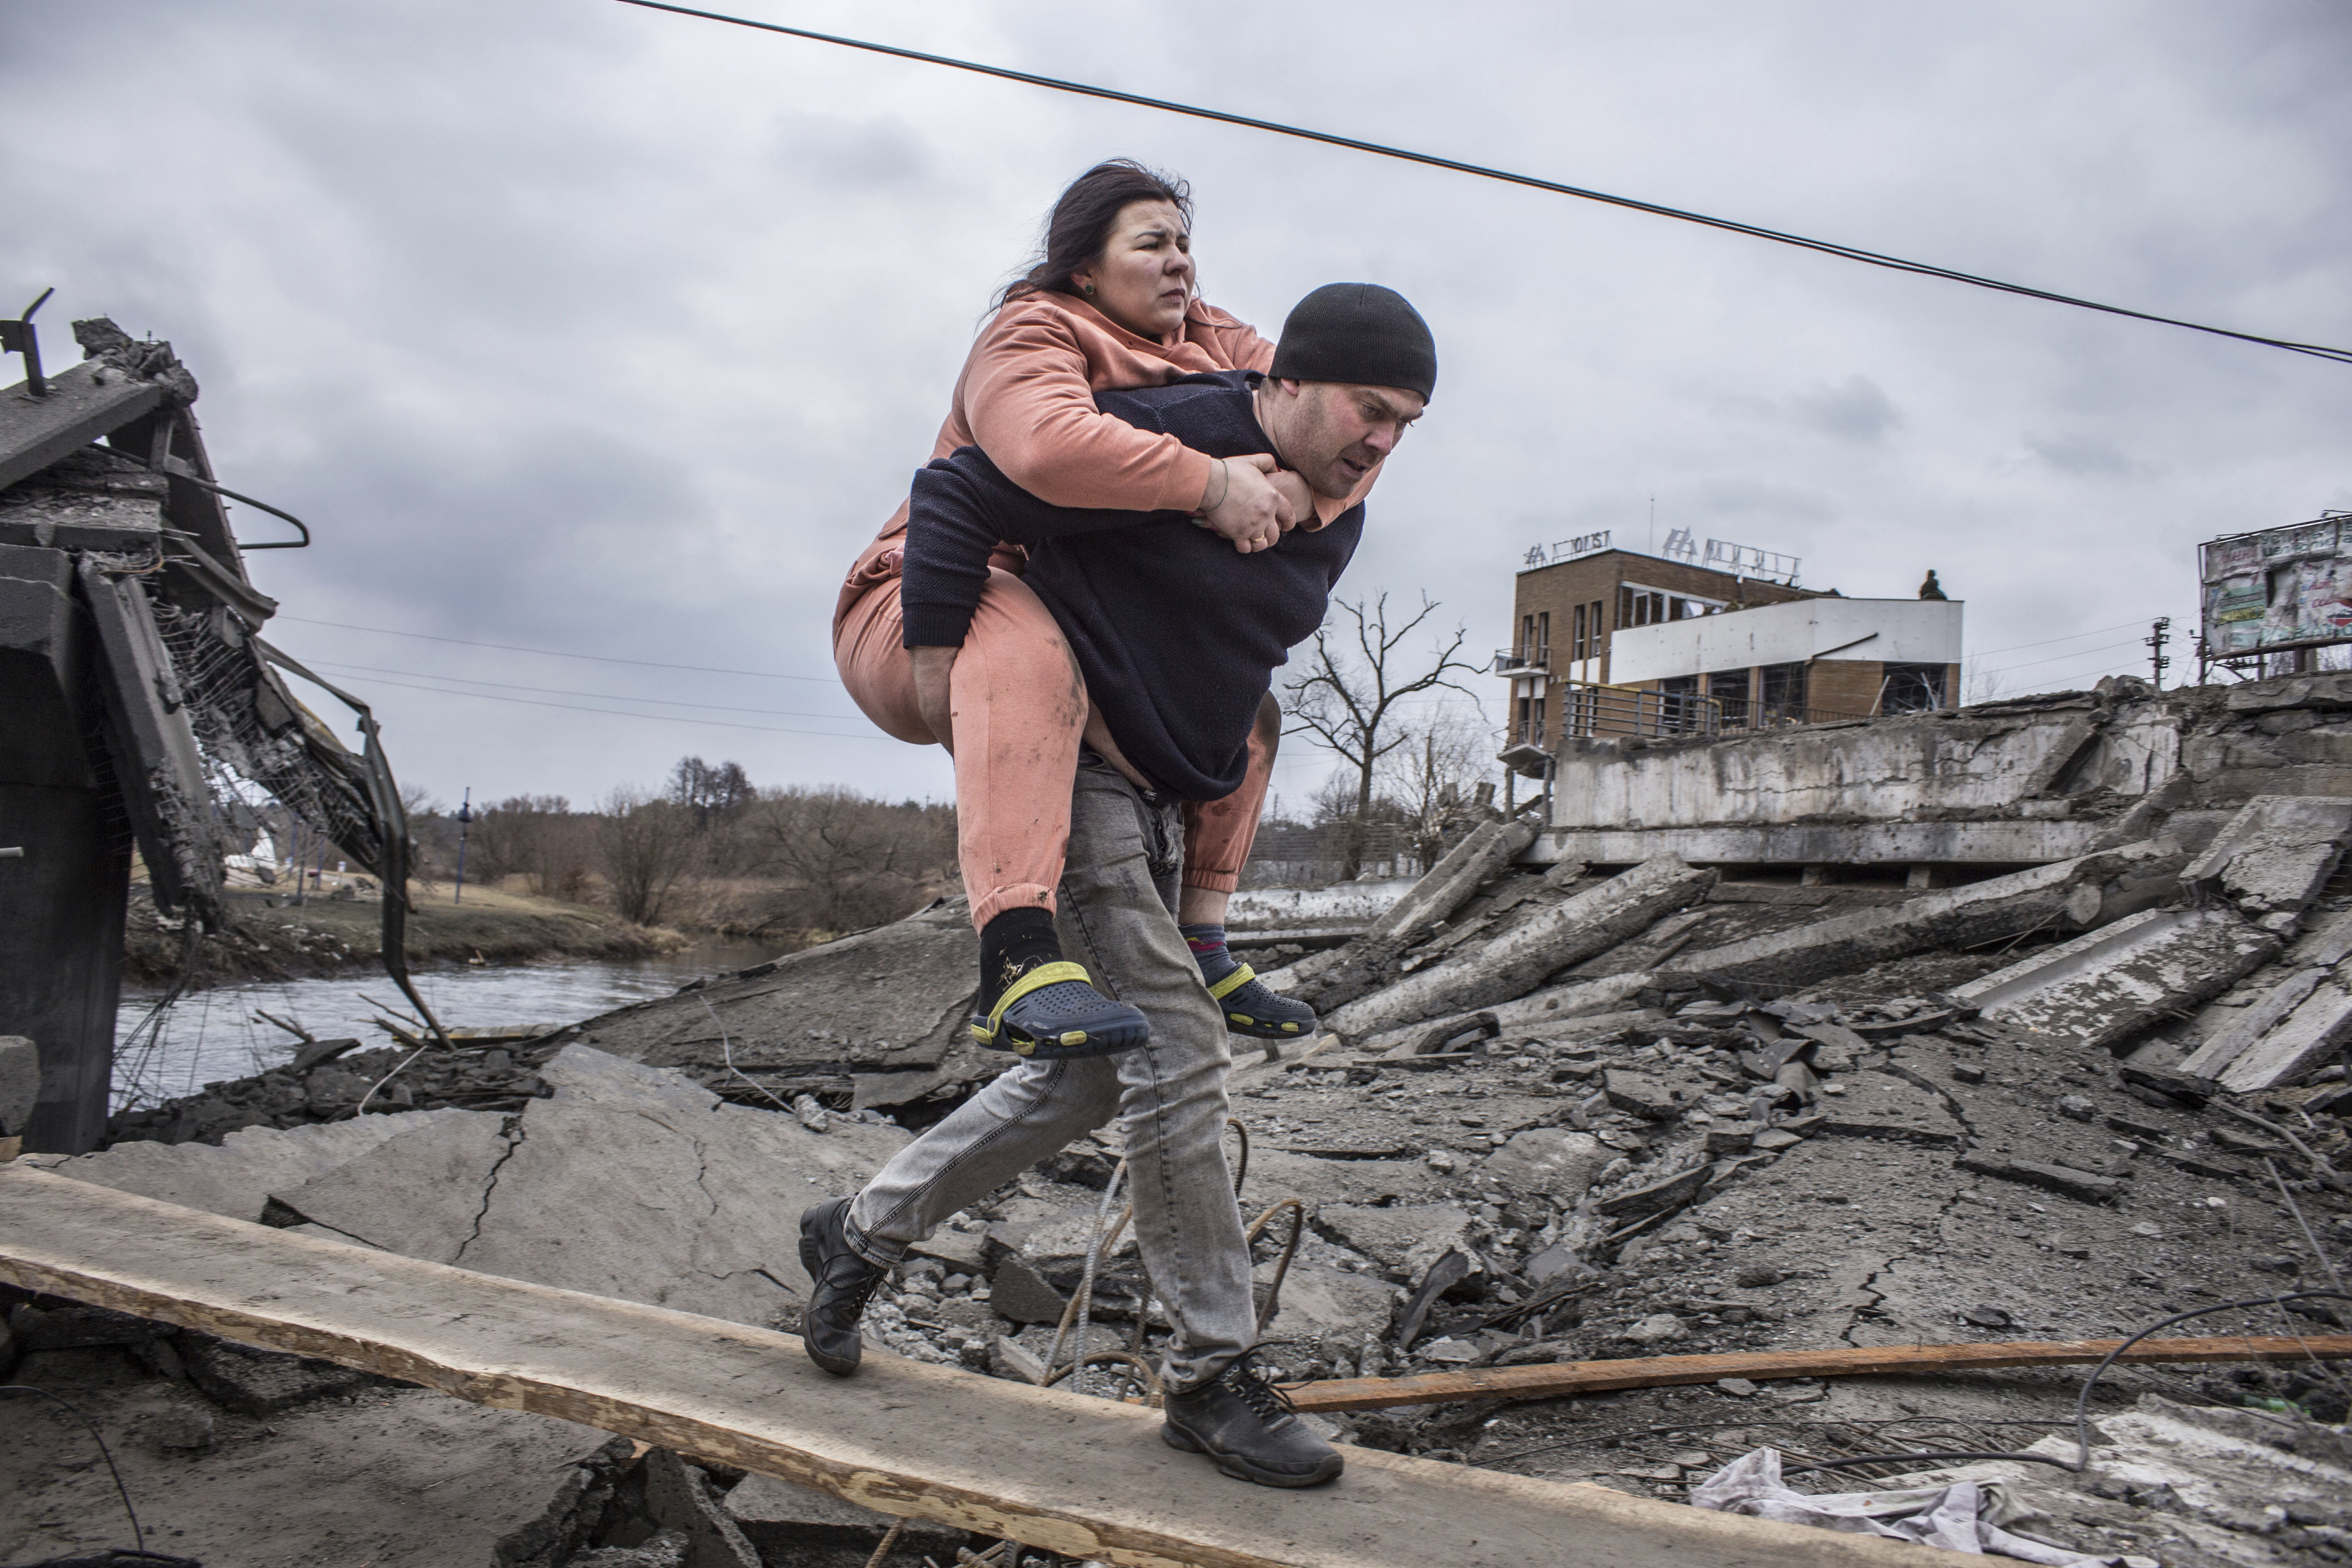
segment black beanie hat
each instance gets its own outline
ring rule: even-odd
[[[1276,378],[1394,387],[1415,392],[1426,401],[1433,395],[1437,370],[1433,337],[1424,320],[1402,296],[1391,289],[1369,283],[1335,283],[1318,288],[1299,301],[1287,317],[1268,374]]]

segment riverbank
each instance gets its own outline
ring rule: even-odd
[[[422,900],[409,911],[405,947],[412,966],[525,963],[562,959],[624,961],[655,957],[688,946],[688,937],[672,930],[636,926],[604,910],[471,886],[462,905],[451,905],[445,891]],[[286,895],[233,894],[236,929],[205,935],[198,944],[190,989],[243,982],[320,977],[380,966],[381,905],[374,898],[317,896],[298,906]],[[126,927],[123,984],[131,988],[168,985],[180,973],[184,938],[178,923],[160,916],[143,885],[134,885]]]

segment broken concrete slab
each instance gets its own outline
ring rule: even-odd
[[[446,1127],[476,1122],[494,1129],[501,1119],[497,1113],[443,1109],[370,1117],[286,1130],[247,1128],[229,1133],[219,1145],[133,1141],[91,1154],[35,1162],[56,1173],[234,1218],[259,1222],[273,1190],[298,1185],[339,1168],[392,1139],[424,1126]]]
[[[1330,1338],[1357,1341],[1385,1331],[1404,1291],[1402,1288],[1368,1274],[1305,1261],[1294,1263],[1283,1281],[1279,1307],[1265,1333],[1267,1341],[1311,1341]],[[1270,1287],[1277,1264],[1270,1260],[1254,1268],[1255,1283]]]
[[[1967,1133],[1938,1096],[1891,1074],[1865,1070],[1840,1079],[1847,1092],[1830,1100],[1817,1131],[1819,1135],[1867,1138],[1938,1147],[1958,1147]]]
[[[1680,1118],[1696,1091],[1685,1086],[1679,1095],[1676,1087],[1657,1077],[1634,1070],[1612,1068],[1603,1073],[1602,1089],[1610,1104],[1616,1109],[1651,1121],[1670,1121]]]
[[[683,1568],[762,1568],[761,1556],[720,1500],[707,1472],[668,1449],[656,1447],[645,1456],[644,1466],[646,1512],[666,1531],[682,1531],[688,1542]]]
[[[271,1194],[301,1217],[383,1249],[503,1276],[764,1326],[795,1310],[806,1299],[793,1221],[808,1205],[862,1184],[909,1136],[898,1128],[845,1121],[819,1135],[782,1115],[724,1103],[679,1073],[650,1068],[581,1047],[569,1047],[541,1068],[554,1093],[511,1116],[479,1115],[414,1128],[320,1177]]]
[[[1341,1205],[1327,1205],[1316,1218],[1316,1226],[1352,1250],[1374,1260],[1394,1276],[1418,1280],[1433,1262],[1451,1249],[1475,1258],[1475,1250],[1467,1238],[1472,1215],[1465,1210],[1450,1203],[1379,1207]]]
[[[764,1568],[835,1568],[848,1556],[866,1561],[893,1525],[902,1525],[901,1534],[885,1563],[918,1568],[926,1556],[950,1562],[968,1539],[968,1532],[934,1521],[917,1519],[898,1520],[825,1493],[753,1471],[725,1494],[723,1509],[756,1551]]]
[[[1685,951],[1672,966],[1680,973],[1712,974],[1751,984],[1794,987],[1937,946],[1965,947],[2041,930],[2078,931],[2099,923],[2111,883],[2169,875],[2188,858],[2175,843],[2159,838],[1914,898],[1900,905],[1864,910],[1706,950]]]
[[[2282,931],[2292,931],[2294,920],[2308,906],[2342,858],[2347,836],[2352,836],[2352,799],[2289,795],[2261,795],[2251,799],[2206,849],[2182,868],[2183,883],[2223,895],[2252,920]]]
[[[373,1381],[368,1374],[320,1360],[264,1351],[209,1337],[191,1336],[181,1343],[179,1353],[191,1380],[208,1397],[223,1406],[247,1415],[268,1415],[321,1398],[367,1386]]]
[[[1978,1008],[1982,1015],[2041,1037],[2094,1049],[2119,1050],[2151,1029],[2216,996],[2277,953],[2279,938],[2249,923],[2225,906],[2199,909],[2146,910],[2041,952],[1951,992],[1954,999]]]
[[[1514,1194],[1543,1195],[1563,1208],[1572,1206],[1590,1186],[1600,1170],[1616,1156],[1590,1133],[1547,1127],[1521,1130],[1485,1160],[1484,1173]]]
[[[1327,1014],[1364,994],[1381,983],[1389,964],[1406,948],[1455,911],[1533,841],[1537,830],[1531,822],[1522,821],[1482,823],[1455,846],[1360,936],[1299,979],[1292,993]]]
[[[2221,1005],[2234,997],[2219,998],[2196,1022],[2206,1028],[2203,1043],[2180,1062],[2180,1071],[2212,1079],[2287,1018],[2328,976],[2327,969],[2316,966],[2291,969],[2283,964],[2271,971],[2285,970],[2270,987],[2242,1006]]]
[[[1297,1196],[1305,1204],[1310,1222],[1324,1205],[1342,1204],[1370,1206],[1423,1202],[1438,1194],[1439,1181],[1419,1158],[1395,1159],[1319,1158],[1265,1147],[1252,1148],[1244,1202],[1260,1206],[1280,1196]]]
[[[2352,1037],[2352,958],[2333,968],[2284,1018],[2215,1073],[2222,1089],[2241,1094],[2271,1088],[2309,1068]]]
[[[1326,1019],[1326,1027],[1353,1037],[1425,1019],[1491,1006],[1525,996],[1549,975],[1619,944],[1659,919],[1699,900],[1717,879],[1715,871],[1698,871],[1669,857],[1643,864],[1521,921],[1489,942],[1475,945],[1337,1010]]]
[[[1576,981],[1536,991],[1517,1000],[1382,1030],[1362,1039],[1358,1046],[1363,1055],[1391,1058],[1412,1055],[1413,1047],[1441,1029],[1465,1032],[1483,1016],[1491,1017],[1496,1029],[1507,1033],[1549,1031],[1555,1026],[1574,1022],[1580,1024],[1619,1009],[1658,979],[1652,971],[1633,971],[1597,980]]]
[[[2121,1179],[2042,1163],[2013,1161],[1986,1156],[1964,1155],[1955,1164],[1961,1170],[2034,1186],[2095,1205],[2111,1201],[2125,1188]]]
[[[1708,1177],[1710,1165],[1699,1164],[1602,1199],[1597,1206],[1598,1212],[1609,1215],[1650,1214],[1677,1205],[1697,1195]]]
[[[889,1095],[920,1097],[937,1087],[976,1081],[1002,1070],[1003,1059],[971,1045],[962,1028],[977,987],[978,950],[966,900],[940,900],[902,920],[779,958],[667,997],[628,1006],[583,1021],[564,1037],[633,1061],[685,1071],[707,1088],[732,1096],[749,1092],[728,1070],[727,1062],[788,1101],[799,1092],[855,1092],[866,1106],[907,1103]]]

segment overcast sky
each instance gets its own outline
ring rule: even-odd
[[[1434,597],[1481,653],[1507,642],[1513,572],[1528,545],[1608,527],[1635,549],[1677,527],[1801,556],[1806,585],[1907,597],[1929,565],[1967,605],[1968,646],[2011,691],[2063,689],[2144,665],[2144,623],[2171,614],[2191,674],[2197,542],[2352,506],[2352,367],[1866,268],[1694,226],[1225,127],[594,1],[16,0],[0,8],[0,308],[58,289],[41,316],[53,364],[72,361],[67,321],[98,313],[173,342],[205,388],[198,412],[222,479],[307,518],[317,547],[251,557],[255,579],[284,606],[269,636],[374,702],[401,776],[450,801],[656,784],[682,753],[740,760],[755,779],[945,798],[946,760],[875,732],[833,679],[828,626],[839,580],[925,458],[989,293],[1024,263],[1056,190],[1097,158],[1130,154],[1190,177],[1206,295],[1273,335],[1291,302],[1322,281],[1369,279],[1402,289],[1433,323],[1444,368],[1432,410],[1389,467],[1343,592]],[[1302,123],[2253,332],[2352,345],[2352,6],[2305,3],[1616,4],[1139,6],[740,2],[743,14]],[[1329,763],[1294,739],[1276,789],[1303,798]]]

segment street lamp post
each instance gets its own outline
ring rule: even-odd
[[[461,903],[465,868],[467,828],[473,818],[470,809],[470,786],[465,790],[457,817],[460,829],[460,837],[457,859],[456,879],[453,904]]]

